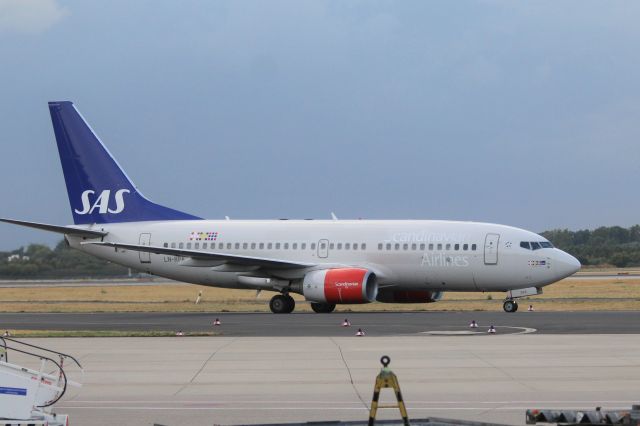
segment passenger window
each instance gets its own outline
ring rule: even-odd
[[[353,243],[353,250],[358,250],[358,245],[357,243]]]
[[[451,244],[446,244],[446,249],[447,251],[451,250]]]
[[[179,249],[183,249],[184,247],[184,243],[180,242],[182,243],[179,243]]]
[[[524,242],[520,242],[520,247],[528,250],[530,249],[530,245],[529,242],[528,242],[522,241]]]
[[[415,251],[417,248],[417,246],[414,242],[411,247],[411,249]]]
[[[325,244],[324,242],[320,244],[320,249],[324,250],[325,248],[326,250],[326,242]]]
[[[251,249],[255,249],[256,247],[256,243],[251,243]]]
[[[472,244],[472,251],[476,251],[477,247],[477,246],[476,244]]]
[[[210,245],[210,249],[212,250],[215,249],[216,243],[211,243]]]
[[[442,250],[442,244],[438,244],[437,246],[437,250]]]
[[[264,249],[264,243],[259,243],[259,249],[262,250]]]
[[[168,243],[165,242],[163,245],[165,248],[168,248]]]
[[[350,250],[350,243],[345,243],[345,250]]]
[[[316,248],[316,243],[311,243],[311,250],[315,250]]]
[[[463,251],[467,251],[468,249],[468,244],[463,244]]]
[[[199,249],[199,243],[195,243],[194,245],[195,247],[193,248],[198,249]]]
[[[408,250],[409,246],[407,243],[404,243],[403,246],[403,250],[406,250],[404,251]]]
[[[275,249],[278,250],[280,249],[280,245],[281,245],[279,242],[275,244]]]
[[[208,244],[207,243],[203,243],[202,247],[203,249],[207,249]],[[211,243],[212,245],[215,243]]]
[[[454,250],[457,251],[460,249],[460,245],[459,244],[455,244],[454,246]]]
[[[425,243],[421,243],[420,246],[420,250],[423,251],[424,251],[426,246],[425,247]]]
[[[244,242],[246,243],[243,243],[242,247],[243,249],[247,249],[248,247],[248,243]]]
[[[434,244],[429,244],[429,246],[428,246],[430,251],[434,250]]]
[[[399,250],[400,248],[400,244],[398,243],[396,243],[394,248],[396,249],[394,250]]]
[[[293,243],[292,245],[292,249],[295,250],[297,250],[297,243]]]
[[[330,243],[329,245],[329,249],[332,250],[334,249],[334,243]]]
[[[340,250],[342,249],[342,243],[337,243],[337,249]]]
[[[391,245],[392,244],[388,243],[386,245],[386,250],[391,250]]]
[[[191,243],[187,243],[187,249],[191,249]]]
[[[378,250],[382,250],[383,246],[382,242],[381,244],[380,242],[378,245]]]
[[[176,248],[176,243],[174,242],[171,243],[171,248]]]
[[[287,250],[289,249],[289,243],[284,243],[284,249]]]
[[[272,243],[268,243],[267,245],[267,249],[270,250],[272,249],[273,245]]]
[[[302,243],[301,245],[301,249],[304,250],[306,249],[306,243]]]
[[[240,243],[235,243],[235,248],[236,250],[240,249]]]
[[[366,245],[367,244],[363,243],[361,245],[361,250],[366,250]]]
[[[541,248],[540,244],[537,242],[531,242],[530,245],[531,243],[531,248],[532,250],[536,250]]]

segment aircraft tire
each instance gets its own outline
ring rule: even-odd
[[[289,313],[293,310],[286,296],[281,294],[273,296],[269,304],[271,311],[276,314],[280,314]]]
[[[503,305],[503,308],[505,312],[510,313],[516,312],[518,308],[518,303],[513,300],[506,300]]]
[[[296,303],[294,299],[289,294],[285,294],[287,295],[284,295],[287,301],[288,307],[287,312],[285,313],[290,313],[294,311]]]
[[[335,304],[323,303],[311,303],[311,307],[314,312],[319,313],[330,313],[334,311],[336,306]]]

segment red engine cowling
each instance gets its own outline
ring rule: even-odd
[[[440,300],[442,296],[442,292],[435,292],[423,290],[402,290],[382,289],[378,292],[377,301],[385,303],[431,303]]]
[[[375,273],[366,269],[354,268],[336,268],[331,269],[312,271],[305,275],[303,282],[303,293],[307,301],[315,302],[337,304],[357,304],[375,302],[378,290]]]

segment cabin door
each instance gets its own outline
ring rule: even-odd
[[[150,246],[150,242],[151,234],[149,233],[141,233],[139,239],[139,245],[144,246]],[[144,252],[140,251],[139,253],[140,263],[151,263],[150,253],[148,252]]]
[[[491,233],[486,235],[484,249],[484,261],[485,265],[496,265],[498,262],[498,248],[500,235]]]

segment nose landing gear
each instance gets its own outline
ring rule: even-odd
[[[510,313],[516,312],[518,309],[518,305],[515,299],[519,298],[533,296],[542,294],[543,292],[541,287],[530,287],[526,288],[518,289],[508,291],[504,302],[503,307],[504,311]]]
[[[503,305],[504,312],[511,313],[518,311],[518,304],[515,300],[511,299],[506,299]]]
[[[278,314],[291,313],[295,308],[295,301],[288,293],[284,293],[273,296],[269,304],[270,308],[273,313]]]

